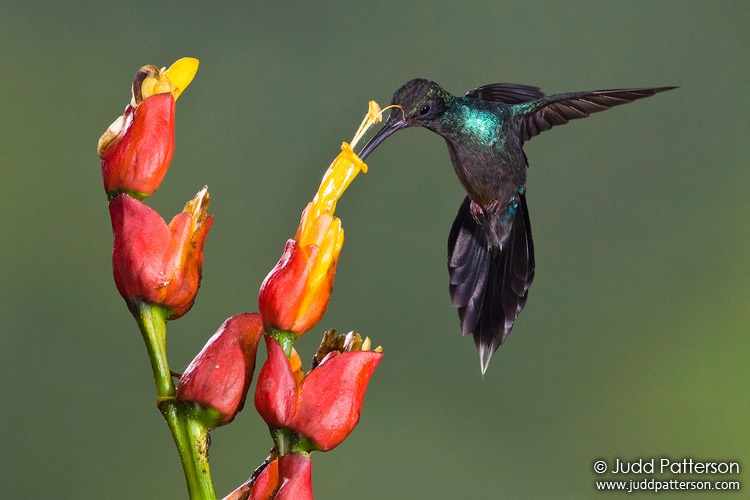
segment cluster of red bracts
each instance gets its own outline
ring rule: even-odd
[[[330,450],[343,441],[357,424],[367,384],[382,357],[382,350],[369,351],[369,338],[363,342],[357,333],[339,337],[328,331],[315,359],[314,368],[304,375],[293,342],[320,321],[329,300],[344,234],[340,220],[332,215],[337,199],[357,172],[367,168],[345,142],[340,155],[331,166],[316,197],[305,209],[296,237],[288,241],[280,261],[263,282],[259,296],[259,313],[238,314],[226,320],[180,377],[176,390],[177,401],[190,406],[207,430],[231,422],[244,405],[253,377],[257,347],[264,336],[269,355],[259,374],[254,401],[257,410],[268,425],[276,447],[261,473],[234,493],[250,499],[312,498],[310,452]],[[169,224],[141,200],[156,192],[173,158],[175,101],[197,72],[198,61],[185,57],[166,70],[147,65],[138,72],[133,84],[133,100],[100,139],[98,147],[114,235],[113,272],[117,288],[135,316],[145,307],[160,307],[168,320],[180,318],[192,308],[200,284],[205,240],[214,218],[206,213],[210,198],[205,186]]]
[[[271,337],[265,336],[268,357],[259,375],[255,396],[256,409],[272,431],[286,429],[290,431],[288,448],[295,449],[328,451],[342,442],[357,424],[364,395],[370,377],[382,358],[382,353],[366,350],[348,350],[348,345],[326,353],[321,361],[306,375],[302,374],[298,355],[294,350],[288,359],[280,344]]]
[[[294,452],[280,457],[276,456],[270,457],[256,471],[247,483],[242,485],[222,500],[313,500],[312,485],[312,467],[310,454],[306,452]]]
[[[133,84],[133,99],[124,112],[108,129],[100,139],[98,149],[100,157],[105,190],[110,200],[110,212],[114,236],[113,271],[118,290],[134,312],[144,303],[158,305],[167,309],[169,319],[177,319],[192,307],[200,282],[204,243],[213,220],[207,213],[209,198],[207,188],[203,188],[168,225],[161,216],[141,201],[155,192],[163,180],[173,156],[175,100],[190,82],[198,66],[198,60],[187,58],[178,61],[168,69],[159,70],[152,66],[145,66],[139,71]]]
[[[288,359],[279,342],[265,334],[268,357],[258,376],[255,398],[256,409],[268,425],[275,442],[273,456],[260,468],[261,472],[228,496],[224,500],[312,499],[311,468],[310,453],[314,451],[328,451],[340,444],[352,431],[358,422],[366,388],[372,374],[382,358],[382,351],[367,351],[367,340],[363,343],[358,334],[351,333],[344,337],[336,337],[333,331],[328,331],[316,355],[317,365],[306,374],[302,372],[300,358],[294,350]]]

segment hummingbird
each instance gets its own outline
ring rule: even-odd
[[[359,156],[363,161],[387,138],[396,132],[409,127],[423,127],[441,136],[445,140],[454,170],[467,195],[461,204],[449,234],[447,249],[452,306],[457,307],[462,335],[472,334],[479,354],[483,376],[494,353],[506,339],[525,304],[535,269],[533,242],[526,199],[527,157],[522,148],[525,142],[555,126],[671,89],[676,87],[662,87],[601,90],[545,95],[539,87],[508,83],[489,84],[470,90],[462,97],[451,94],[433,81],[419,78],[409,81],[395,92],[392,99],[394,107],[384,125],[361,150]]]

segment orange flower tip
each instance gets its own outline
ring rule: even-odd
[[[380,107],[376,101],[370,101],[367,115],[364,118],[351,143],[352,147],[356,145],[360,139],[364,136],[368,129],[376,123],[380,123],[382,120],[382,114],[387,110],[393,108],[397,108],[401,109],[403,114],[403,109],[401,106],[392,104],[382,109]]]
[[[119,136],[123,133],[126,125],[126,115],[120,115],[107,129],[99,139],[97,147],[97,153],[101,158],[108,146]]]
[[[350,331],[345,335],[343,345],[343,352],[348,352],[352,351],[363,350],[363,342],[361,338],[360,334]]]
[[[133,82],[131,106],[135,107],[144,100],[153,95],[164,93],[171,93],[175,101],[192,81],[198,69],[199,61],[194,58],[185,57],[178,60],[169,67],[160,69],[153,65],[145,65],[137,72]]]
[[[375,123],[380,123],[382,120],[382,112],[380,107],[376,101],[372,100],[369,103],[369,109],[367,117],[373,119]]]
[[[198,70],[199,60],[195,58],[185,57],[178,60],[169,67],[166,71],[162,70],[165,75],[175,88],[171,91],[176,101],[183,91],[189,86]]]
[[[371,341],[369,337],[366,337],[362,342],[362,349],[363,351],[367,351],[371,350]],[[382,352],[382,347],[381,350]]]
[[[371,349],[372,342],[368,336],[363,340],[360,334],[353,331],[351,331],[345,335],[336,335],[335,329],[331,329],[325,332],[322,340],[313,360],[313,367],[317,366],[330,353],[335,351],[341,353],[360,351],[371,351],[382,354],[383,350],[379,345],[375,350]]]
[[[189,213],[194,220],[199,224],[201,224],[206,220],[208,206],[210,202],[210,197],[207,186],[204,186],[196,195],[193,199],[187,202],[183,211]]]
[[[376,101],[373,100],[369,101],[368,112],[356,132],[352,141],[352,145],[355,145],[364,135],[371,126],[382,121],[382,112],[380,107]]]

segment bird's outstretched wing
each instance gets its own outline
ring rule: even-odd
[[[535,101],[524,103],[520,103],[514,113],[519,123],[519,137],[524,142],[555,126],[564,124],[571,120],[588,117],[590,114],[602,111],[665,91],[670,90],[677,87],[656,87],[654,88],[643,88],[604,90],[558,94],[547,96]]]
[[[472,334],[480,356],[481,369],[483,374],[495,352],[508,336],[518,315],[526,303],[528,289],[533,279],[535,266],[532,237],[525,197],[520,194],[518,208],[501,248],[489,248],[485,229],[475,221],[470,211],[470,198],[466,197],[459,210],[450,232],[448,244],[448,263],[452,303],[458,310],[463,335]]]
[[[519,104],[524,102],[528,102],[540,99],[545,96],[538,87],[509,83],[497,83],[483,86],[467,91],[465,97],[475,98],[481,100],[511,104]]]

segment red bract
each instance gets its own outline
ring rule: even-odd
[[[105,189],[110,200],[120,193],[126,193],[138,199],[142,199],[154,193],[165,175],[171,161],[174,149],[174,124],[175,102],[193,79],[197,71],[199,63],[197,59],[187,57],[179,59],[168,68],[158,68],[152,65],[143,66],[136,74],[132,86],[132,99],[122,116],[118,117],[99,139],[97,151],[100,156]]]
[[[340,220],[327,214],[323,214],[318,218],[314,228],[317,238],[315,242],[301,245],[298,238],[288,240],[280,260],[261,285],[258,302],[260,311],[267,330],[275,329],[291,331],[300,336],[311,329],[322,317],[328,304],[333,286],[338,256],[343,242],[343,233]],[[303,214],[303,223],[309,211],[309,207]]]
[[[183,316],[192,306],[200,283],[205,239],[214,217],[206,214],[209,198],[205,187],[185,207],[184,211],[174,217],[168,226],[159,215],[145,204],[127,195],[119,195],[109,205],[114,235],[113,262],[113,273],[118,290],[132,309],[137,308],[140,302],[163,305],[170,310],[169,320]]]
[[[335,447],[349,435],[358,422],[363,399],[370,377],[382,358],[382,353],[372,351],[332,352],[298,383],[280,344],[270,337],[265,336],[269,356],[260,373],[255,395],[256,408],[271,428],[287,428],[312,441],[315,450],[327,451]]]
[[[263,332],[263,326],[259,313],[236,315],[226,320],[191,363],[180,378],[177,389],[177,399],[210,408],[218,412],[217,420],[210,422],[210,428],[231,422],[244,405],[247,392],[252,380],[258,343]]]
[[[317,247],[300,248],[295,240],[289,239],[286,244],[282,257],[263,282],[259,295],[259,309],[265,324],[269,329],[292,330],[300,315],[309,316],[299,309],[307,290],[308,278],[310,271],[310,264],[319,251]],[[297,333],[304,333],[304,330],[297,329]],[[304,329],[308,327],[305,325],[311,321],[305,321]]]
[[[122,192],[128,193],[140,199],[150,196],[159,186],[166,173],[173,156],[174,148],[174,124],[175,100],[171,93],[162,93],[149,97],[135,107],[128,105],[123,115],[115,121],[108,131],[112,137],[108,137],[109,142],[100,145],[101,164],[105,190],[111,198]]]
[[[292,421],[297,407],[298,386],[295,380],[291,366],[279,343],[266,335],[265,340],[269,356],[260,371],[255,396],[256,407],[261,416],[268,425],[278,427],[288,427]]]
[[[312,488],[311,461],[309,454],[302,452],[296,452],[274,460],[267,465],[252,487],[248,500],[313,500]]]

